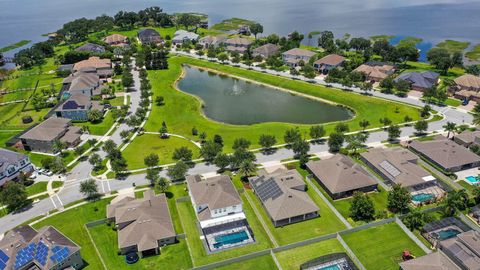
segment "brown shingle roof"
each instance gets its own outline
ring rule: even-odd
[[[227,43],[227,46],[248,46],[252,44],[253,42],[252,40],[245,38],[240,38],[239,37],[235,38],[227,39],[225,42],[226,45]]]
[[[283,55],[292,56],[309,57],[313,57],[316,53],[309,50],[302,49],[298,48],[294,48],[290,50],[283,53]]]
[[[62,118],[51,117],[46,120],[30,130],[21,136],[19,137],[22,139],[31,139],[36,140],[51,141],[58,138],[68,127],[71,121],[70,119]]]
[[[113,34],[104,38],[103,41],[107,43],[107,44],[111,44],[124,43],[128,41],[128,38],[125,36],[118,34]]]
[[[402,262],[400,264],[402,270],[460,270],[460,268],[447,257],[443,252],[439,251],[422,256],[415,259]]]
[[[260,54],[268,56],[278,53],[278,52],[280,49],[281,48],[277,45],[269,43],[254,49],[252,52],[255,54]]]
[[[100,59],[99,57],[93,56],[89,58],[90,59],[80,61],[76,63],[75,64],[73,68],[74,72],[80,70],[84,68],[89,68],[94,67],[92,68],[98,69],[111,68],[111,60],[109,59]]]
[[[63,83],[66,84],[70,83],[70,85],[68,91],[74,91],[87,89],[92,88],[94,88],[99,85],[99,76],[95,73],[90,73],[78,72],[64,79]]]
[[[314,64],[320,65],[324,65],[337,66],[344,62],[345,61],[345,57],[335,54],[330,54],[314,62]]]
[[[480,77],[470,74],[465,74],[455,79],[454,82],[459,86],[463,88],[467,88],[480,89]]]
[[[336,155],[328,159],[315,161],[309,161],[307,164],[308,169],[316,176],[332,194],[340,193],[358,189],[378,184],[365,169],[345,155]]]

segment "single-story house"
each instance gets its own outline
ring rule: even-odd
[[[476,92],[480,91],[480,77],[470,74],[466,74],[459,77],[454,80],[455,84],[458,88],[460,90],[476,91]]]
[[[93,56],[89,58],[90,59],[80,61],[74,64],[73,71],[74,72],[96,73],[100,78],[104,78],[111,77],[113,73],[111,60],[109,59],[102,59],[98,57],[94,56]]]
[[[75,49],[76,51],[81,52],[99,53],[104,53],[105,51],[105,47],[97,44],[89,43],[87,43]]]
[[[249,179],[251,186],[257,197],[258,197],[275,227],[282,226],[318,217],[319,207],[313,201],[306,192],[307,187],[301,175],[295,170],[279,169],[271,173],[266,173],[257,177],[253,177]]]
[[[479,167],[480,165],[480,157],[478,156],[468,149],[446,138],[438,138],[431,141],[413,141],[409,144],[409,148],[442,169],[449,172],[455,172],[467,169]]]
[[[143,29],[138,32],[138,38],[142,44],[159,44],[163,43],[163,40],[160,35],[156,30],[152,29]]]
[[[328,55],[323,57],[314,62],[314,66],[315,70],[321,73],[326,74],[332,69],[340,67],[345,61],[345,57],[335,54],[330,54]]]
[[[384,62],[380,62],[372,61],[371,62],[367,62],[361,65],[354,70],[355,72],[359,72],[364,74],[366,78],[366,81],[373,82],[380,82],[384,80],[386,78],[394,73],[396,69],[395,66]]]
[[[2,148],[0,148],[0,186],[2,186],[7,182],[18,178],[22,173],[27,175],[31,173],[34,169],[32,164],[28,156],[23,154]]]
[[[468,148],[474,144],[479,145],[480,145],[480,130],[475,130],[477,131],[465,131],[459,134],[455,135],[454,135],[453,139],[456,143]]]
[[[307,168],[312,174],[315,179],[324,189],[333,200],[352,196],[355,191],[367,192],[376,191],[378,183],[363,167],[353,161],[350,157],[338,154],[328,159],[315,161],[310,161],[306,164]]]
[[[479,103],[480,101],[480,92],[467,90],[461,90],[459,91],[453,90],[454,92],[453,94],[455,98],[462,100],[469,100]],[[452,91],[451,88],[448,90]]]
[[[302,60],[305,64],[309,64],[308,63],[311,58],[312,57],[316,55],[316,53],[308,50],[298,48],[294,48],[292,49],[287,51],[283,53],[282,54],[282,58],[284,62],[284,63],[290,67],[297,67]]]
[[[178,44],[182,44],[185,42],[194,42],[198,40],[199,39],[199,35],[195,33],[186,31],[184,30],[178,30],[174,33],[174,37],[172,39],[172,44],[176,45]]]
[[[273,44],[268,43],[264,45],[263,45],[252,50],[252,56],[255,57],[260,56],[264,59],[274,55],[278,54],[280,50],[280,46]]]
[[[400,269],[403,270],[461,270],[461,268],[456,265],[450,258],[441,251],[437,251],[411,260],[404,261],[400,263]]]
[[[56,116],[69,119],[76,121],[88,121],[88,115],[89,111],[96,109],[102,112],[104,111],[104,107],[99,101],[91,100],[89,96],[82,94],[72,94],[68,99],[58,106],[55,110]]]
[[[80,253],[80,246],[75,243],[56,229],[50,226],[43,227],[38,231],[27,225],[18,227],[6,233],[0,242],[0,263],[1,269],[30,270],[48,270],[71,269],[81,269],[84,263]],[[76,222],[72,220],[66,222]]]
[[[140,257],[151,255],[159,254],[161,246],[172,244],[176,242],[176,234],[174,228],[165,194],[155,195],[151,189],[144,192],[144,197],[140,199],[136,199],[128,196],[107,205],[107,218],[111,221],[115,223],[118,234],[118,244],[121,254],[126,254],[133,252],[138,253]]]
[[[207,49],[212,46],[214,47],[212,48],[217,48],[227,40],[227,37],[223,35],[217,36],[209,36],[211,35],[200,38],[199,42],[198,43],[204,47],[206,49]]]
[[[108,36],[103,39],[104,42],[111,46],[117,46],[122,47],[126,45],[128,45],[128,37],[118,34],[113,34]]]
[[[470,231],[463,232],[454,237],[440,242],[440,246],[439,249],[443,252],[462,269],[472,270],[476,270],[480,269],[480,232],[475,230],[468,230]]]
[[[435,72],[431,71],[425,71],[423,72],[410,72],[404,73],[395,78],[395,82],[397,82],[401,80],[409,82],[412,90],[421,91],[425,91],[425,90],[437,85],[439,81],[439,74]]]
[[[80,143],[81,130],[80,127],[73,126],[70,119],[53,117],[51,117],[30,129],[19,137],[22,143],[23,148],[28,151],[48,152],[52,152],[53,143],[57,140],[59,140],[66,143],[68,147],[74,147]]]
[[[238,37],[236,38],[231,38],[224,41],[226,48],[227,51],[232,52],[245,53],[250,47],[253,42],[251,39]]]

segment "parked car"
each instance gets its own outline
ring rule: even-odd
[[[44,173],[44,175],[48,176],[52,176],[53,174],[53,172],[46,170]]]
[[[33,179],[32,180],[37,178],[37,174],[35,173],[31,173],[28,177],[29,179]]]

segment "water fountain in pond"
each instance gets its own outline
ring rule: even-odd
[[[234,80],[234,82],[233,86],[231,90],[227,92],[228,95],[235,96],[239,96],[244,94],[245,90],[238,86],[238,84],[237,80]]]

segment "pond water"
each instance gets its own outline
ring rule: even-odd
[[[246,125],[265,122],[277,122],[307,124],[318,124],[335,121],[346,120],[352,118],[353,114],[349,109],[342,107],[295,95],[269,87],[225,76],[191,67],[185,67],[186,75],[177,85],[180,90],[198,97],[203,101],[203,111],[208,118],[221,122],[238,125]]]

